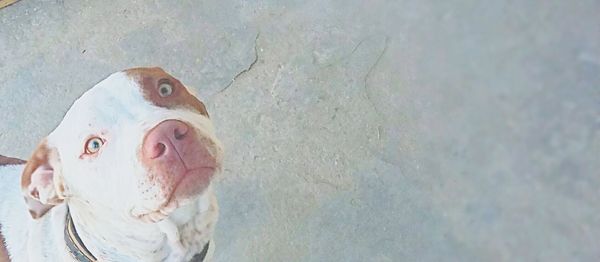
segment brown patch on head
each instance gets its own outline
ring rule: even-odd
[[[141,87],[144,98],[153,104],[160,107],[169,108],[186,107],[194,110],[207,117],[209,116],[204,104],[191,94],[183,84],[178,80],[164,71],[163,69],[156,67],[152,68],[134,68],[123,71],[129,76],[137,81]],[[172,87],[172,91],[170,95],[166,96],[161,96],[159,88],[162,84],[167,84]]]
[[[49,158],[51,152],[47,145],[46,140],[42,140],[42,141],[37,147],[32,155],[29,160],[29,163],[25,167],[21,179],[21,185],[22,189],[26,189],[30,185],[32,181],[32,175],[35,170],[40,167],[49,163]]]
[[[27,163],[25,162],[27,161],[15,158],[8,157],[0,155],[0,166],[9,165],[19,165]]]
[[[25,201],[29,209],[31,216],[35,219],[39,218],[54,206],[63,203],[63,196],[64,187],[61,183],[57,189],[54,182],[58,180],[58,160],[59,162],[58,152],[53,148],[48,147],[46,140],[42,140],[34,152],[24,168],[21,178],[21,186]]]

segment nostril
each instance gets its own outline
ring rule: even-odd
[[[155,127],[148,131],[143,141],[143,153],[145,158],[150,159],[156,159],[160,157],[169,157],[172,153],[176,153],[183,145],[190,136],[189,134],[193,134],[193,129],[187,124],[181,121],[175,120],[166,120],[156,125]]]
[[[176,140],[182,140],[185,136],[187,132],[187,128],[182,130],[183,129],[177,128],[174,131],[174,136]]]
[[[165,152],[166,151],[166,147],[165,144],[161,143],[158,143],[155,147],[156,151],[155,152],[155,158],[158,157],[162,156]]]

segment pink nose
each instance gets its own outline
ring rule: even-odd
[[[147,132],[142,144],[141,153],[142,165],[146,168],[148,177],[152,185],[159,186],[164,198],[185,199],[201,192],[209,183],[218,166],[217,158],[211,150],[216,150],[214,143],[191,125],[178,120],[167,120],[160,123]]]
[[[142,146],[143,150],[143,155],[146,160],[157,160],[161,158],[169,158],[175,156],[174,154],[179,154],[192,137],[189,133],[190,128],[186,123],[176,120],[168,120],[163,122],[162,122],[156,126],[147,134]]]

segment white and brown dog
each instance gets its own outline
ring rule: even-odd
[[[0,228],[5,247],[0,246],[0,261],[8,253],[12,261],[209,261],[214,251],[212,236],[218,214],[217,202],[211,187],[211,180],[221,169],[223,151],[205,107],[182,83],[159,68],[137,68],[114,73],[81,96],[68,111],[59,125],[41,142],[28,161],[0,156]]]

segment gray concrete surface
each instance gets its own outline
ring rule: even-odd
[[[0,11],[0,153],[27,158],[37,141],[55,127],[71,103],[83,92],[111,72],[134,66],[161,65],[195,89],[205,99],[227,149],[226,169],[217,186],[222,211],[217,233],[217,261],[599,261],[600,253],[600,1],[291,1],[125,1],[23,1]]]

